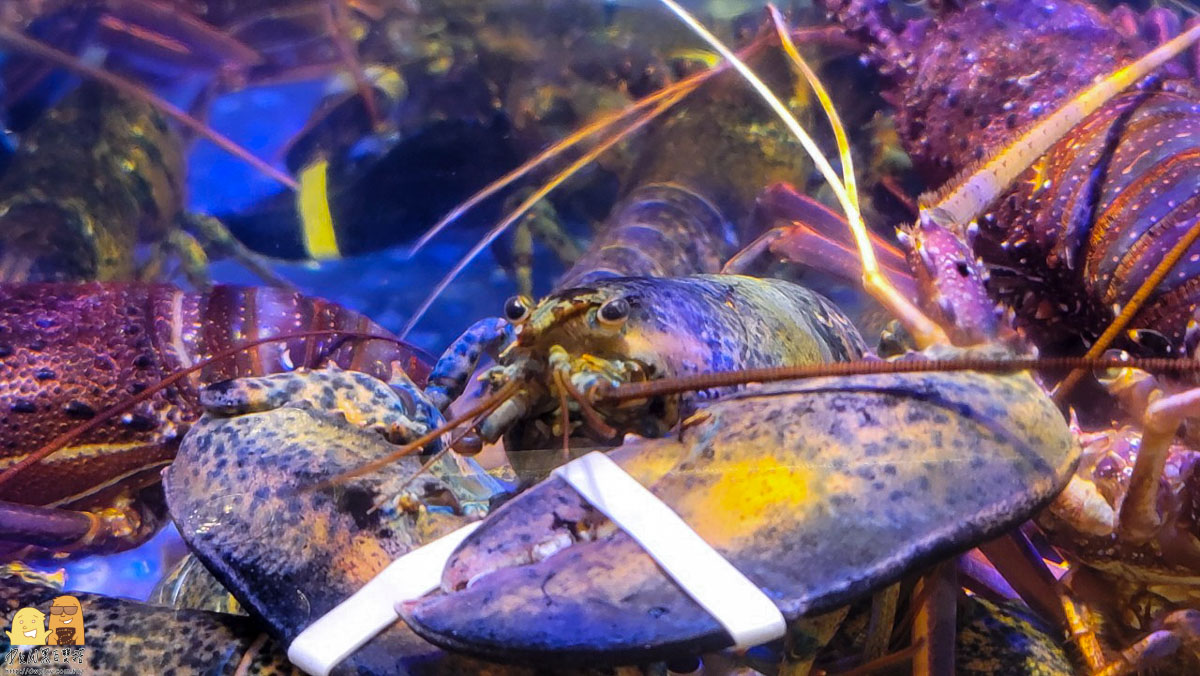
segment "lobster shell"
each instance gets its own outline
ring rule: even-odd
[[[338,329],[387,336],[385,331],[362,315],[329,302],[278,289],[220,286],[202,294],[158,284],[0,284],[0,469],[9,466],[66,431],[174,373],[230,348],[262,337],[326,329]],[[0,499],[24,504],[61,506],[79,509],[108,504],[114,493],[158,482],[158,471],[173,458],[181,436],[201,414],[197,398],[202,385],[242,376],[259,375],[331,363],[388,380],[396,367],[422,383],[428,370],[413,351],[390,341],[333,336],[291,338],[261,345],[213,363],[157,393],[23,472],[20,479],[0,485]]]

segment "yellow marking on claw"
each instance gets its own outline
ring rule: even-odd
[[[740,462],[724,463],[696,477],[704,489],[688,493],[675,508],[681,514],[706,514],[692,523],[697,533],[710,545],[720,548],[730,546],[757,530],[756,524],[767,523],[782,513],[805,513],[814,503],[814,492],[825,492],[816,473],[810,468],[792,463],[783,463],[777,458],[760,455]],[[696,469],[684,466],[676,469],[680,472],[692,472]]]
[[[301,228],[306,252],[313,260],[327,260],[336,259],[340,257],[332,216],[329,205],[327,180],[328,160],[320,159],[303,168],[300,176],[299,189],[296,196],[297,210],[301,219]]]
[[[1122,91],[1180,53],[1200,37],[1200,24],[1184,32],[1133,62],[1096,82],[979,166],[968,168],[959,179],[950,181],[948,191],[932,198],[921,198],[922,210],[931,209],[940,221],[961,225],[975,220],[1039,157],[1044,154],[1085,118]]]

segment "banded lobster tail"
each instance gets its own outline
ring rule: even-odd
[[[659,277],[718,272],[734,249],[734,235],[728,222],[719,210],[700,194],[676,184],[649,184],[636,189],[614,208],[613,215],[583,255],[556,283],[557,290],[586,286],[594,281],[610,277]]]
[[[0,508],[13,510],[0,535],[0,551],[12,556],[13,539],[37,542],[39,518],[53,519],[64,528],[46,543],[52,548],[95,550],[127,548],[154,533],[162,517],[161,497],[155,497],[161,469],[172,460],[181,437],[202,413],[198,399],[201,386],[229,379],[333,364],[405,386],[409,377],[422,383],[427,369],[415,352],[387,337],[386,332],[361,315],[326,301],[276,289],[218,286],[206,293],[185,292],[165,284],[12,284],[0,286],[0,364],[4,385],[0,393]],[[239,351],[243,344],[266,339],[261,345]],[[160,382],[172,378],[170,386],[159,389]],[[362,341],[362,333],[381,337]],[[184,368],[202,367],[183,376]],[[305,337],[304,331],[325,333]]]

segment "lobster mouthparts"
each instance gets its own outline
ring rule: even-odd
[[[1078,459],[1078,449],[1062,416],[1028,375],[995,376],[961,373],[828,378],[756,389],[715,403],[687,425],[679,438],[627,443],[609,456],[683,518],[698,534],[774,601],[788,621],[833,609],[893,581],[914,568],[986,541],[1028,518],[1065,485]],[[648,662],[721,649],[733,642],[720,624],[674,583],[633,539],[593,509],[563,480],[553,477],[498,509],[453,555],[443,574],[442,593],[405,605],[402,614],[416,633],[439,645],[498,660],[558,665],[612,665]]]

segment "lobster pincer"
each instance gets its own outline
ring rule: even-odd
[[[331,487],[318,485],[339,473],[394,450],[388,439],[407,440],[410,429],[423,431],[422,412],[434,411],[429,428],[444,422],[413,384],[403,387],[395,374],[391,383],[347,371],[313,370],[220,382],[201,393],[207,412],[185,437],[178,456],[164,476],[165,495],[179,531],[194,553],[243,606],[252,610],[286,646],[309,624],[342,602],[396,558],[475,519],[504,487],[468,459],[442,458],[432,464],[430,474],[417,474],[422,460],[410,456],[350,482]],[[443,654],[419,639],[399,623],[352,655],[344,673],[474,673],[482,668]]]
[[[1078,459],[1078,448],[1059,412],[1028,374],[993,376],[968,372],[957,374],[900,374],[825,378],[752,388],[715,402],[684,424],[679,438],[631,441],[608,456],[682,518],[701,538],[771,599],[788,623],[842,606],[932,561],[974,546],[1026,520],[1066,484]],[[629,536],[556,476],[503,505],[452,555],[443,575],[441,593],[407,605],[403,615],[416,632],[436,644],[490,659],[557,664],[629,664],[718,650],[734,643],[728,633]]]

